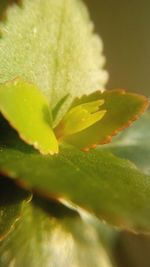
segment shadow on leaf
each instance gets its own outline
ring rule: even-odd
[[[12,5],[15,4],[20,5],[22,4],[22,0],[4,0],[0,1],[0,21],[4,20],[2,21],[6,20],[7,9]]]

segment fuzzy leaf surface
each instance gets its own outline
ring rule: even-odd
[[[70,95],[65,104],[57,116],[57,121],[65,114],[66,110],[74,97],[103,88],[107,78],[107,74],[103,71],[104,59],[102,55],[102,44],[100,39],[97,35],[93,34],[93,26],[91,22],[86,8],[81,1],[71,0],[43,0],[23,0],[21,6],[13,5],[7,10],[7,22],[0,25],[2,36],[0,40],[0,83],[13,79],[19,76],[26,80],[33,83],[44,92],[53,107],[61,101],[66,95]]]
[[[42,193],[47,197],[68,201],[86,210],[111,224],[126,229],[135,231],[150,232],[150,177],[137,170],[135,166],[128,161],[118,158],[107,152],[97,150],[86,153],[81,152],[73,147],[62,147],[59,155],[49,156],[42,156],[30,147],[22,142],[16,136],[16,139],[3,134],[3,141],[1,137],[0,156],[0,171],[11,177],[21,183]]]

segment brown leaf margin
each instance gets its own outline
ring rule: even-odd
[[[128,92],[127,90],[121,89],[116,89],[112,90],[107,90],[103,92],[99,91],[96,91],[90,95],[86,94],[80,97],[77,97],[73,102],[71,106],[68,111],[72,108],[76,106],[87,102],[91,102],[87,99],[91,96],[91,97],[98,96],[99,94],[100,99],[103,99],[103,95],[107,95],[111,93],[116,93],[121,96],[126,95],[138,98],[141,100],[143,100],[143,104],[141,108],[135,115],[128,120],[126,124],[125,124],[121,127],[117,128],[110,134],[105,137],[102,141],[94,143],[93,144],[82,148],[81,151],[86,152],[87,152],[91,149],[95,149],[96,147],[100,145],[104,145],[112,142],[112,138],[117,135],[122,131],[131,126],[135,121],[139,119],[148,108],[149,106],[149,101],[147,97],[146,96],[135,93]],[[57,131],[57,127],[59,127],[59,124],[54,130],[54,132]],[[84,100],[84,101],[82,100],[83,98]],[[95,100],[94,98],[93,102]],[[97,98],[98,100],[98,97]],[[61,122],[60,123],[61,125]],[[57,135],[56,136],[57,138]],[[62,141],[63,143],[63,140]],[[67,141],[66,142],[67,144]]]

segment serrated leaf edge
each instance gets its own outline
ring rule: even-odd
[[[143,99],[143,106],[136,115],[133,116],[124,126],[117,129],[110,135],[106,136],[106,138],[102,141],[98,143],[93,144],[82,149],[80,150],[84,152],[89,152],[90,149],[94,149],[98,146],[100,145],[104,145],[112,142],[112,138],[117,135],[122,131],[131,126],[134,121],[138,120],[147,109],[149,106],[149,100],[143,95],[142,95],[135,93],[131,93],[126,90],[122,89],[113,89],[115,90],[110,90],[102,92],[100,91],[95,91],[93,94],[99,93],[101,96],[103,93],[107,94],[105,93],[109,94],[111,92],[115,92],[121,94],[119,95],[123,95],[127,94],[133,96],[140,97],[138,98]],[[87,96],[89,95],[87,94],[85,94],[81,97],[75,98],[80,100],[82,97]]]

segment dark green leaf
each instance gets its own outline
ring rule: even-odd
[[[86,154],[72,147],[62,148],[58,155],[50,156],[43,156],[37,153],[18,139],[14,140],[8,136],[6,137],[3,136],[5,140],[1,141],[0,152],[0,170],[7,175],[15,179],[19,179],[18,181],[28,185],[33,188],[47,195],[47,196],[70,201],[74,204],[85,209],[99,217],[99,218],[117,226],[131,230],[141,231],[146,232],[150,232],[150,177],[143,174],[139,171],[129,162],[118,158],[109,153],[98,150],[92,151]]]
[[[0,179],[0,241],[4,239],[12,229],[13,229],[16,222],[20,218],[22,207],[24,204],[24,202],[28,201],[31,197],[30,193],[27,192],[19,188],[15,185],[13,181],[6,179],[1,176]]]

